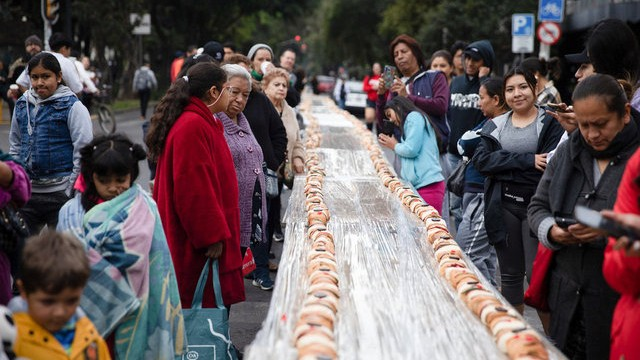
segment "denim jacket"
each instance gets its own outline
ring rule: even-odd
[[[79,171],[79,149],[92,140],[92,125],[88,111],[67,86],[59,86],[55,93],[46,99],[42,99],[32,90],[25,93],[16,103],[10,134],[10,154],[23,162],[35,188],[39,185],[49,187],[56,184],[54,191],[70,189]]]

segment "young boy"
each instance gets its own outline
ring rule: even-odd
[[[14,349],[17,356],[34,359],[111,359],[107,347],[92,323],[78,307],[83,290],[90,273],[89,263],[83,244],[69,235],[48,231],[27,240],[22,257],[22,276],[17,282],[21,297],[12,300],[11,304],[18,333]]]

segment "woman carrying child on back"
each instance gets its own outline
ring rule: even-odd
[[[58,230],[69,230],[85,243],[88,250],[92,270],[88,285],[83,294],[81,305],[103,336],[114,334],[109,340],[115,358],[126,359],[171,359],[182,352],[185,343],[180,301],[175,275],[170,254],[156,205],[150,195],[134,182],[139,174],[138,162],[147,158],[142,145],[134,144],[123,135],[115,134],[97,138],[81,150],[81,173],[75,186],[78,194],[61,208]]]
[[[398,156],[401,162],[401,170],[400,177],[413,185],[422,198],[439,212],[442,212],[442,204],[444,197],[445,185],[439,160],[439,150],[441,142],[441,137],[436,127],[432,125],[431,121],[424,112],[419,109],[407,98],[399,96],[387,102],[384,108],[385,116],[399,128],[402,142],[398,142],[393,135],[380,134],[377,140],[384,146],[394,151]]]

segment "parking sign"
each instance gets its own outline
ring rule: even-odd
[[[523,13],[519,14],[512,14],[512,36],[533,36],[534,32],[534,14],[526,14]]]
[[[564,0],[539,0],[538,17],[538,21],[562,22],[564,13]]]

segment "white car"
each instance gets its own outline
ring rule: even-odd
[[[360,115],[364,114],[364,110],[366,106],[367,96],[363,89],[363,82],[356,80],[348,80],[346,83],[349,89],[349,92],[346,97],[345,104],[346,110],[350,112],[355,115]]]

